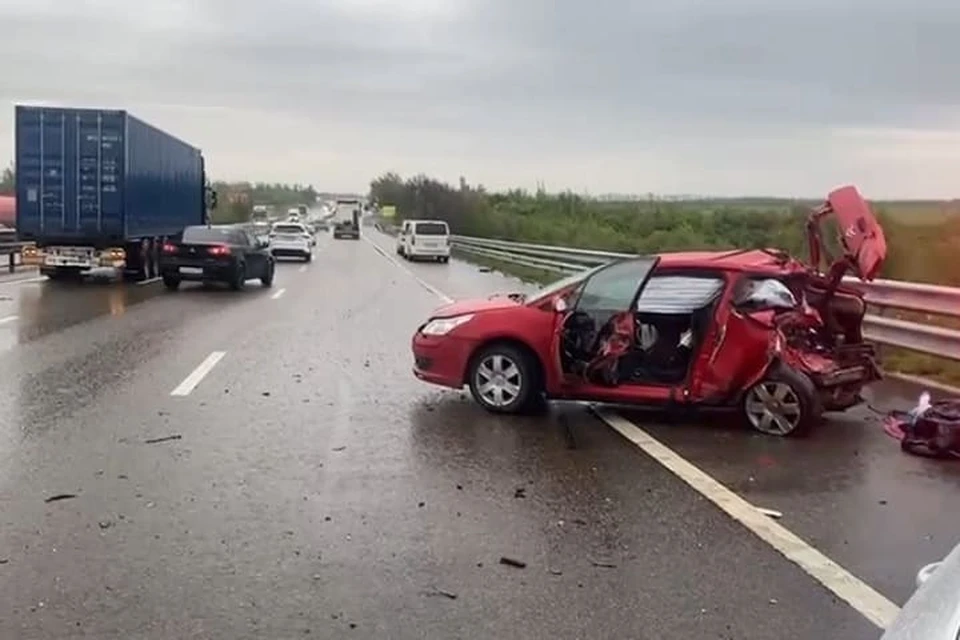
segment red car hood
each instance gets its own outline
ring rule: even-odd
[[[493,298],[481,299],[471,299],[456,301],[438,308],[430,316],[434,318],[450,317],[487,311],[510,308],[520,306],[519,302],[506,296],[498,296]]]

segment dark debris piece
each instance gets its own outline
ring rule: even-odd
[[[144,443],[147,444],[152,444],[159,443],[176,440],[181,440],[183,435],[177,434],[172,435],[145,440]]]
[[[62,493],[51,496],[45,499],[45,502],[48,503],[76,498],[78,494],[66,493]]]
[[[527,564],[525,562],[515,559],[504,556],[499,559],[500,564],[522,569],[526,568]]]

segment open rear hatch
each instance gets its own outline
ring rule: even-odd
[[[812,213],[806,224],[810,255],[810,266],[818,271],[825,256],[831,260],[829,276],[841,278],[850,271],[864,281],[871,281],[877,277],[886,258],[887,246],[883,230],[869,206],[855,186],[843,186],[829,193],[825,202]],[[823,221],[831,214],[835,218],[841,249],[844,255],[833,257],[826,255],[822,234]]]

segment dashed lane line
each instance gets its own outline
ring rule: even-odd
[[[898,606],[785,527],[774,521],[760,509],[750,503],[712,477],[654,438],[637,425],[613,411],[595,408],[591,411],[603,422],[746,528],[781,554],[879,628],[886,629],[901,611]],[[423,287],[449,304],[453,299],[423,280],[373,241],[364,238],[382,256],[409,275]]]
[[[7,324],[15,321],[20,317],[17,315],[12,315],[0,318],[0,325],[5,324]]]
[[[285,288],[281,288],[273,294],[271,295],[271,299],[276,300],[280,298],[285,294],[286,290]]]
[[[170,394],[172,396],[188,396],[197,386],[213,369],[226,354],[224,351],[214,351],[189,374]]]

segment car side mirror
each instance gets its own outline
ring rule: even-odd
[[[568,308],[566,301],[563,297],[558,296],[554,300],[553,307],[555,312],[559,314],[566,312]]]

